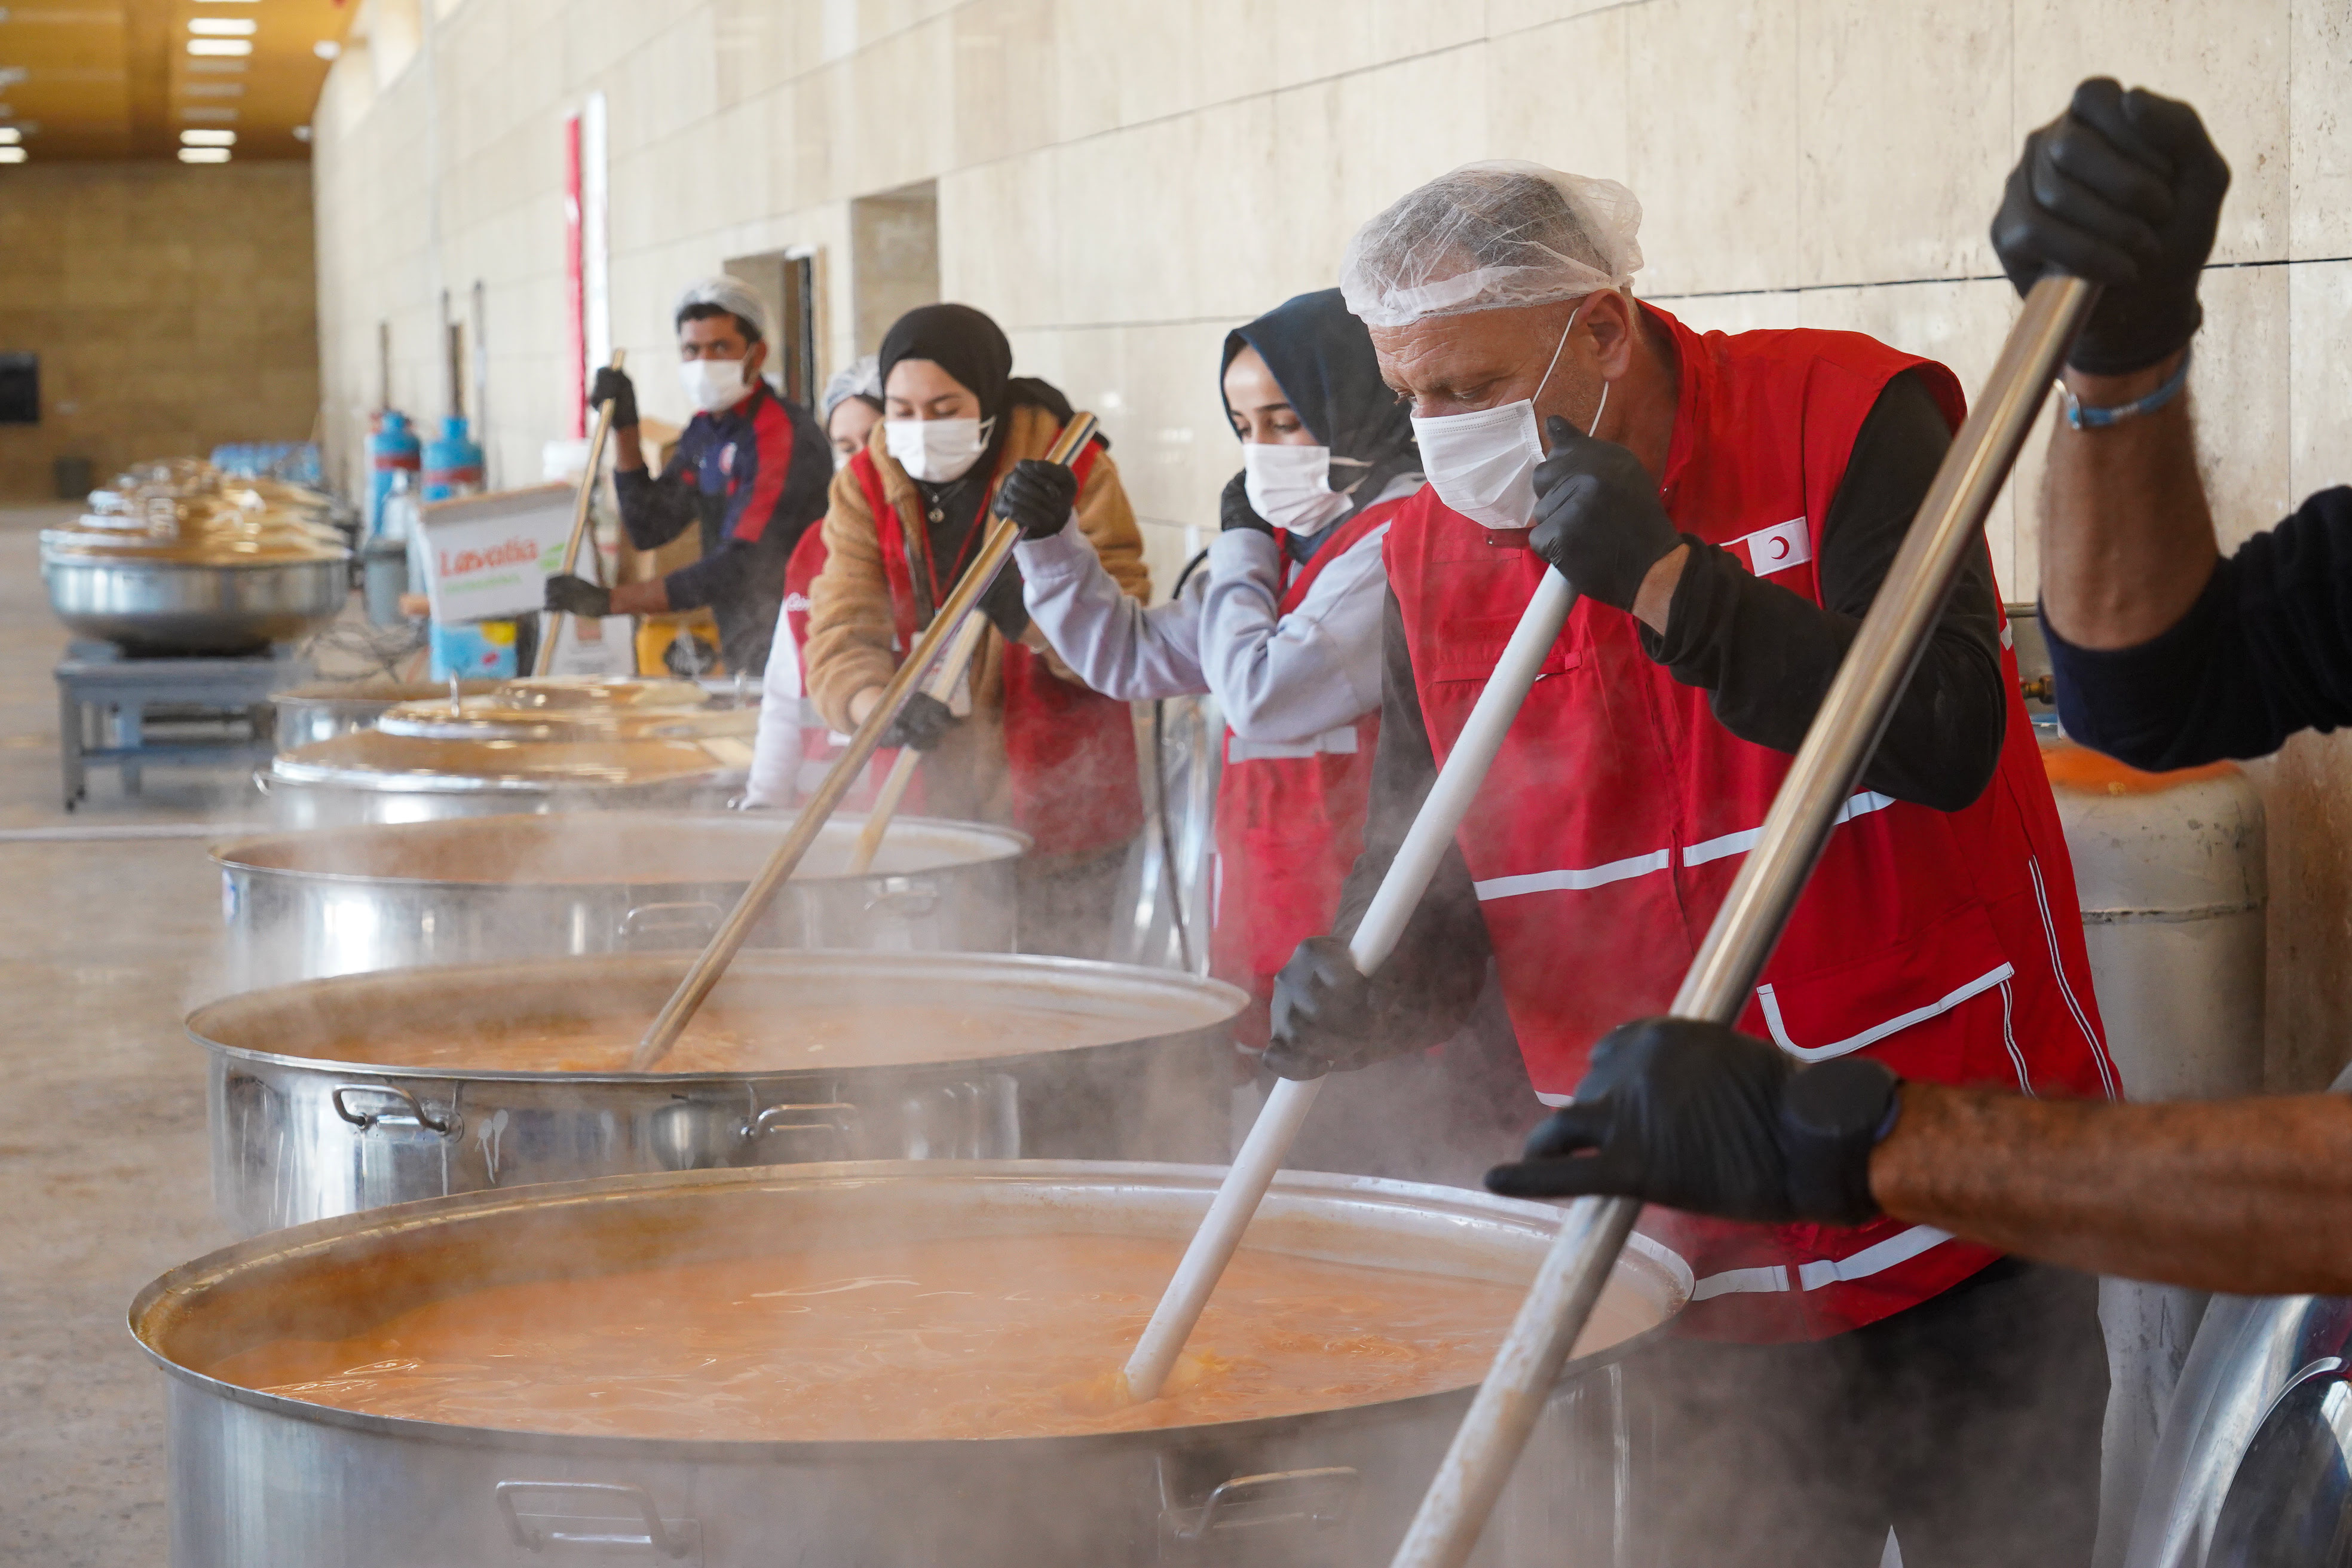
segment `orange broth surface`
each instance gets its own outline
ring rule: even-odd
[[[707,1008],[653,1070],[665,1073],[742,1072],[923,1064],[1024,1055],[1139,1038],[1187,1026],[1188,1023],[990,1001],[969,1009],[875,998],[827,1003],[813,998],[765,1012]],[[649,1017],[605,1022],[559,1018],[492,1024],[456,1032],[389,1031],[305,1047],[300,1054],[352,1062],[491,1071],[624,1073]]]
[[[668,1439],[888,1440],[1083,1435],[1272,1416],[1371,1403],[1465,1386],[1482,1377],[1522,1297],[1519,1288],[1245,1249],[1236,1256],[1192,1339],[1169,1394],[1146,1404],[1121,1404],[1109,1390],[1178,1261],[1180,1242],[1108,1236],[1056,1235],[938,1241],[688,1264],[594,1278],[494,1287],[413,1308],[344,1341],[283,1340],[242,1352],[205,1370],[234,1384],[355,1412],[495,1428]],[[1579,1353],[1612,1343],[1649,1326],[1636,1302],[1606,1295]]]

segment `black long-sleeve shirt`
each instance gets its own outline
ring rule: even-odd
[[[2043,622],[2055,675],[2061,721],[2069,736],[2136,767],[2157,771],[2269,754],[2301,729],[2329,731],[2352,721],[2352,487],[2314,493],[2294,513],[2219,563],[2199,598],[2176,625],[2148,642],[2125,650],[2089,650],[2071,645]]]
[[[1950,444],[1950,429],[1919,376],[1906,372],[1886,385],[1863,426],[1824,523],[1817,570],[1823,605],[1748,573],[1728,551],[1695,540],[1670,606],[1664,637],[1642,629],[1643,649],[1682,683],[1708,690],[1712,712],[1736,736],[1790,753],[1800,744]],[[2007,694],[2000,664],[1999,605],[1987,552],[1976,551],[1968,563],[1861,782],[1867,788],[1940,811],[1971,805],[1995,773],[2005,738]],[[1468,870],[1457,847],[1449,850],[1378,982],[1382,1008],[1397,1037],[1434,1043],[1454,1032],[1475,998],[1490,949]],[[1386,605],[1382,716],[1364,846],[1344,885],[1335,931],[1353,933],[1437,773],[1394,594]]]
[[[672,609],[712,608],[729,669],[756,674],[763,669],[781,605],[786,564],[804,531],[824,515],[833,471],[831,447],[812,415],[761,383],[740,404],[715,414],[698,413],[682,433],[658,478],[641,468],[615,471],[615,491],[624,524],[637,549],[653,550],[698,525],[704,551],[700,558],[663,579]]]

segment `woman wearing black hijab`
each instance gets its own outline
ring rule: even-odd
[[[1263,1046],[1273,977],[1302,939],[1329,931],[1342,879],[1360,847],[1381,699],[1381,639],[1386,585],[1381,551],[1390,515],[1423,483],[1407,413],[1381,380],[1370,336],[1333,289],[1299,296],[1227,336],[1221,391],[1244,463],[1223,491],[1220,534],[1208,552],[1208,566],[1175,601],[1149,610],[1124,597],[1076,532],[1058,527],[1026,535],[1017,550],[1029,612],[1053,646],[1096,689],[1126,700],[1214,692],[1228,727],[1216,812],[1219,875],[1212,941],[1212,973],[1250,991],[1254,1005],[1240,1031],[1249,1045]]]
[[[865,719],[898,663],[979,550],[990,513],[1014,517],[1025,530],[1059,530],[1075,517],[1077,545],[1123,595],[1149,596],[1140,536],[1105,441],[1089,444],[1068,470],[1041,460],[1074,412],[1060,393],[1042,381],[1013,377],[1010,342],[991,318],[965,305],[940,304],[911,310],[886,333],[878,356],[884,420],[834,479],[822,533],[827,558],[810,592],[806,689],[828,725],[846,732]],[[1024,948],[1092,956],[1103,948],[1125,849],[1143,820],[1129,710],[1081,684],[1028,622],[1017,570],[1009,563],[982,604],[994,628],[983,637],[952,712],[919,696],[888,739],[926,752],[908,811],[1014,825],[1034,844],[1020,865]]]

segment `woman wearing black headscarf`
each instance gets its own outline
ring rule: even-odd
[[[827,724],[846,732],[866,718],[899,662],[978,551],[992,510],[1034,529],[1061,530],[1075,515],[1076,545],[1122,595],[1149,596],[1140,536],[1105,441],[1091,442],[1067,470],[1041,460],[1074,412],[1060,393],[1042,381],[1013,377],[1011,345],[991,318],[965,305],[940,304],[911,310],[886,333],[878,356],[885,418],[834,479],[823,531],[825,562],[811,588],[806,655],[808,692]],[[1124,850],[1143,820],[1129,710],[1081,684],[1029,624],[1017,569],[1009,564],[982,604],[995,629],[984,635],[953,711],[918,696],[887,741],[926,752],[909,811],[1015,825],[1034,841],[1022,865],[1022,946],[1033,951],[1096,954],[1107,937]]]
[[[1302,939],[1329,931],[1341,881],[1360,847],[1381,704],[1382,616],[1386,587],[1381,548],[1390,515],[1423,483],[1407,413],[1382,382],[1369,334],[1332,289],[1299,296],[1227,336],[1221,390],[1244,462],[1223,491],[1220,534],[1208,553],[1208,568],[1173,602],[1148,610],[1123,596],[1079,537],[1061,528],[1025,537],[1017,550],[1029,612],[1055,648],[1097,690],[1129,700],[1213,691],[1228,726],[1216,813],[1219,874],[1212,942],[1212,972],[1250,991],[1255,1003],[1242,1034],[1262,1046],[1273,977]]]

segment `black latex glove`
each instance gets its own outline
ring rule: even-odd
[[[1271,538],[1275,532],[1273,525],[1256,512],[1247,495],[1244,470],[1234,475],[1224,489],[1221,500],[1221,531],[1232,531],[1238,529],[1255,530]]]
[[[992,507],[996,517],[1014,520],[1024,540],[1043,540],[1060,534],[1069,520],[1080,488],[1077,477],[1066,466],[1038,458],[1024,458],[1018,461],[999,486]]]
[[[994,579],[980,597],[979,608],[1008,642],[1018,641],[1030,624],[1031,618],[1025,607],[1023,579],[1016,561],[1008,557]]]
[[[2201,322],[2198,276],[2211,248],[2231,173],[2190,106],[2101,78],[2081,83],[2065,115],[2030,134],[1992,226],[1991,238],[2006,274],[2022,295],[2048,270],[2063,271],[2103,285],[2102,293],[2068,356],[2070,364],[2091,374],[2120,374],[2154,365],[2187,343]]]
[[[1276,975],[1270,1010],[1270,1042],[1261,1059],[1269,1069],[1286,1079],[1311,1079],[1331,1072],[1354,1070],[1411,1049],[1413,1043],[1387,1027],[1375,982],[1358,972],[1344,940],[1327,935],[1304,940]]]
[[[612,427],[618,429],[637,426],[640,422],[633,382],[622,370],[609,366],[597,369],[588,397],[588,405],[591,409],[600,409],[608,399],[614,403]]]
[[[1900,1079],[1878,1061],[1851,1056],[1801,1068],[1774,1047],[1721,1026],[1657,1017],[1621,1026],[1600,1041],[1572,1103],[1541,1123],[1528,1138],[1522,1163],[1496,1167],[1486,1178],[1489,1190],[1512,1197],[1616,1195],[1735,1220],[1855,1225],[1878,1216],[1868,1182],[1869,1155],[1888,1125]]]
[[[935,749],[959,721],[945,702],[920,691],[912,694],[878,741],[881,748],[907,748],[924,752]]]
[[[1650,569],[1682,542],[1659,500],[1657,483],[1627,447],[1587,436],[1556,416],[1546,422],[1551,451],[1536,468],[1533,482],[1537,499],[1528,547],[1556,569],[1584,596],[1630,612]]]
[[[544,604],[548,610],[586,618],[601,618],[610,614],[612,595],[610,590],[573,574],[559,574],[546,580]]]

